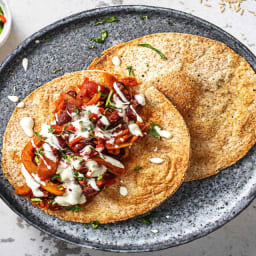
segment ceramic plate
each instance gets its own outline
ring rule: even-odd
[[[22,99],[41,85],[67,72],[72,72],[86,68],[96,56],[100,56],[102,51],[116,44],[149,34],[160,32],[172,32],[189,33],[206,37],[220,41],[226,44],[247,60],[256,69],[256,58],[243,44],[219,28],[205,21],[191,15],[170,9],[142,6],[116,6],[86,11],[61,20],[37,32],[20,44],[5,60],[0,67],[1,128],[1,142],[7,124],[15,105],[7,100],[7,95],[17,95]],[[86,229],[84,224],[66,222],[45,214],[40,209],[32,207],[29,202],[13,193],[13,189],[1,171],[0,188],[1,197],[11,209],[28,222],[39,229],[58,238],[81,246],[111,251],[126,251],[133,252],[157,250],[179,245],[208,234],[230,220],[240,212],[253,200],[256,189],[256,150],[254,146],[244,158],[231,167],[224,170],[218,175],[202,180],[183,184],[176,194],[155,210],[157,214],[149,225],[143,223],[139,217],[113,224],[102,225],[97,229]],[[94,50],[87,47],[93,44],[88,38],[100,36],[102,29],[107,30],[109,35],[104,44],[95,44]],[[97,26],[95,23],[105,17],[116,16],[121,21]],[[21,62],[24,57],[29,58],[28,72],[24,72]],[[148,16],[148,19],[141,20],[140,16]],[[62,68],[60,72],[54,73],[58,68]],[[154,233],[150,230],[158,230],[158,233]]]

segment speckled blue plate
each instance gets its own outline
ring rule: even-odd
[[[118,43],[127,41],[148,34],[160,32],[175,32],[188,33],[208,37],[225,43],[248,61],[256,69],[256,58],[243,44],[219,28],[203,20],[188,14],[169,9],[141,6],[117,6],[92,10],[80,13],[59,21],[39,31],[20,44],[5,60],[0,67],[1,131],[1,144],[3,133],[15,105],[7,100],[7,95],[16,94],[22,99],[35,89],[50,80],[65,73],[80,70],[88,66],[92,60],[104,50]],[[45,214],[40,210],[31,206],[29,202],[13,193],[13,189],[1,171],[0,176],[0,196],[10,208],[32,225],[49,234],[61,239],[81,246],[111,251],[125,251],[134,252],[158,250],[179,245],[208,234],[230,220],[240,212],[253,200],[256,189],[255,146],[245,157],[233,166],[210,178],[183,184],[176,194],[155,210],[157,216],[153,218],[150,225],[144,224],[139,217],[113,224],[102,225],[96,230],[91,228],[86,229],[84,224],[66,222]],[[95,49],[87,49],[92,43],[88,38],[99,36],[102,29],[108,30],[109,36],[104,44],[95,44]],[[116,16],[121,21],[113,23],[95,26],[96,22],[105,17]],[[27,72],[24,72],[21,62],[24,57],[29,58],[29,66]],[[63,69],[54,75],[53,71],[61,67]],[[141,20],[139,16],[148,16],[148,19]],[[158,230],[158,233],[154,233],[150,230]],[[15,86],[17,92],[12,92]],[[40,43],[34,42],[40,39]]]

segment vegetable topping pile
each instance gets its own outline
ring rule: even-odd
[[[4,17],[4,13],[1,7],[0,8],[0,35],[2,33],[4,25],[7,21],[5,15]]]
[[[125,173],[125,167],[121,161],[129,156],[129,147],[136,141],[143,136],[148,127],[139,115],[145,102],[144,95],[132,93],[131,87],[137,85],[136,79],[129,77],[116,81],[113,77],[105,80],[104,85],[100,85],[86,78],[82,84],[74,87],[70,87],[67,92],[62,92],[55,103],[56,107],[54,111],[55,119],[50,125],[42,124],[41,132],[36,134],[26,145],[22,153],[22,173],[26,180],[26,185],[16,187],[15,193],[25,196],[29,196],[33,204],[41,208],[55,210],[63,209],[77,211],[106,186],[113,184],[116,176]]]

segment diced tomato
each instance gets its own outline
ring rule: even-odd
[[[138,85],[138,83],[136,79],[137,78],[129,77],[124,77],[126,78],[122,78],[121,81],[124,85],[129,86],[134,86]]]
[[[5,17],[5,15],[4,17],[1,13],[0,16],[0,21],[4,23],[8,22],[7,21]]]
[[[93,120],[94,120],[98,119],[98,115],[94,113],[93,113],[88,117]]]

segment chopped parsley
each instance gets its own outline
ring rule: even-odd
[[[94,47],[96,46],[92,45],[87,47],[90,49],[96,48]]]
[[[93,229],[97,229],[99,226],[99,222],[97,221],[93,221],[90,223]]]
[[[157,215],[155,212],[153,212],[141,218],[141,221],[146,224],[151,224],[151,219]]]
[[[105,94],[100,91],[99,86],[97,88],[97,92],[100,93],[98,94],[106,98],[107,97],[109,96]],[[98,101],[98,103],[99,103],[99,102]]]
[[[100,37],[95,38],[91,38],[88,40],[96,42],[97,43],[104,43],[105,39],[107,38],[108,34],[106,30],[102,30],[101,35]]]
[[[38,156],[41,155],[45,155],[45,153],[42,148],[38,148],[35,152],[34,150],[34,154]]]
[[[51,179],[53,181],[57,179],[60,179],[61,181],[61,176],[58,174],[54,175]]]
[[[35,156],[34,159],[37,165],[39,165],[39,160],[38,156]]]
[[[97,180],[100,180],[104,177],[101,175],[99,176],[98,176]]]
[[[111,17],[105,18],[100,21],[99,21],[94,25],[96,26],[106,23],[119,22],[119,21],[116,17],[112,16]]]
[[[45,42],[49,42],[53,39],[49,38],[45,38],[44,42],[45,40]]]
[[[126,67],[129,73],[129,76],[134,77],[135,77],[135,75],[132,69],[132,66],[128,66]]]
[[[140,18],[141,20],[148,19],[148,16],[140,16]]]
[[[36,204],[40,204],[42,201],[42,199],[38,198],[33,198],[30,200],[36,203]]]
[[[47,204],[51,204],[52,205],[56,203],[55,200],[51,200],[47,202],[49,203]]]
[[[159,125],[152,122],[151,123],[150,122],[151,128],[147,130],[148,133],[154,137],[158,139],[162,138],[161,137],[160,134],[156,131],[155,127],[157,127],[161,128],[161,126],[159,126]]]
[[[61,67],[53,71],[53,74],[55,74],[63,70],[63,68]]]
[[[74,112],[74,113],[79,114],[79,109],[75,109]]]
[[[78,205],[74,205],[76,206],[73,206],[65,209],[68,211],[77,212],[82,210],[82,208]]]
[[[66,159],[69,164],[71,164],[72,158],[72,157],[68,155],[63,152],[61,152],[61,156],[65,159]]]
[[[140,166],[138,166],[134,168],[134,171],[137,171],[142,169],[142,167]]]
[[[50,127],[48,130],[48,132],[53,133],[55,131],[55,127]]]
[[[111,90],[106,101],[105,106],[107,107],[110,102],[111,98],[113,94],[113,90]]]
[[[159,54],[162,59],[167,59],[167,57],[160,51],[149,44],[141,43],[143,44],[137,44],[137,46],[145,47],[151,49],[157,53],[158,54]]]
[[[89,229],[89,227],[87,223],[85,225],[86,230],[87,229]]]
[[[46,142],[47,137],[46,136],[44,140],[38,132],[35,132],[35,134],[41,141]]]

